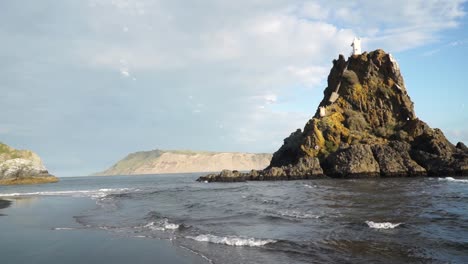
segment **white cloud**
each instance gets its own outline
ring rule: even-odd
[[[325,67],[318,66],[302,67],[302,68],[294,66],[289,66],[285,69],[290,73],[296,78],[302,82],[302,84],[308,87],[314,87],[319,84],[324,80],[326,79],[328,69]]]
[[[129,77],[130,75],[130,74],[128,70],[128,69],[123,68],[121,69],[120,70],[120,74],[125,77]]]
[[[449,46],[454,47],[466,45],[468,44],[468,40],[466,39],[462,39],[464,40],[459,40],[450,42],[448,45]]]
[[[243,147],[261,144],[263,147],[263,151],[275,151],[282,145],[283,139],[290,135],[290,133],[299,128],[303,128],[305,121],[310,117],[308,114],[295,112],[280,112],[258,108],[252,111],[247,117],[243,117],[242,120],[241,127],[232,127],[232,125],[226,127],[226,137],[232,140]],[[256,151],[262,151],[261,149]]]
[[[351,2],[335,1],[290,1],[280,0],[262,1],[260,7],[248,2],[238,3],[206,1],[195,9],[189,4],[176,1],[109,1],[114,11],[104,8],[107,2],[102,0],[97,6],[101,8],[103,18],[90,22],[101,34],[111,30],[116,24],[128,29],[126,39],[115,32],[115,39],[103,39],[96,49],[86,50],[94,67],[125,68],[120,74],[130,76],[129,68],[134,72],[164,73],[169,78],[178,78],[169,86],[176,92],[192,87],[203,100],[203,105],[218,106],[217,101],[231,101],[237,111],[234,115],[229,108],[213,109],[192,105],[191,111],[198,114],[216,111],[228,118],[244,124],[246,119],[261,116],[274,119],[285,127],[290,117],[283,113],[268,112],[268,105],[277,104],[279,95],[290,93],[294,87],[306,87],[310,89],[322,89],[332,60],[340,53],[347,55],[352,51],[349,45],[355,35],[361,35],[364,47],[368,49],[381,48],[394,52],[425,45],[437,39],[437,34],[443,30],[457,25],[457,19],[463,15],[460,1],[360,1]],[[258,139],[264,137],[263,133],[255,134],[254,130],[265,131],[263,122],[254,122],[243,134]],[[312,113],[301,113],[306,117]],[[159,84],[163,87],[169,84]]]
[[[299,7],[299,14],[309,19],[314,19],[323,20],[329,17],[330,11],[328,7],[322,6],[318,3],[309,1],[310,2],[304,2],[302,6]]]
[[[449,140],[454,144],[455,144],[458,142],[463,142],[467,144],[468,144],[468,129],[464,128],[466,129],[449,129],[445,130],[446,135]]]
[[[437,47],[422,53],[422,56],[431,56],[440,52],[444,50],[449,50],[455,47],[462,46],[468,44],[468,40],[458,40],[454,41],[440,45]]]
[[[276,103],[277,101],[277,95],[275,94],[267,94],[269,95],[265,95],[264,98],[266,103],[269,104]]]
[[[425,52],[421,55],[425,56],[431,56],[435,54],[440,52],[440,50],[438,47],[437,49],[433,49]]]

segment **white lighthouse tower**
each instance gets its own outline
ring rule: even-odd
[[[352,48],[353,46],[353,50],[352,55],[357,55],[361,54],[361,39],[357,37],[355,37],[351,45]]]

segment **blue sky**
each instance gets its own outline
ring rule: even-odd
[[[301,128],[313,114],[322,97],[331,63],[340,53],[347,55],[351,52],[350,43],[355,35],[363,38],[363,49],[368,51],[380,48],[393,54],[399,62],[410,95],[415,104],[416,114],[431,126],[441,128],[453,143],[460,141],[468,142],[468,94],[465,62],[468,57],[468,35],[467,2],[463,0],[429,1],[324,1],[278,0],[234,1],[207,0],[202,1],[160,0],[12,0],[0,2],[0,140],[16,148],[31,149],[39,154],[50,171],[59,176],[85,175],[105,169],[130,152],[154,149],[182,149],[224,151],[273,152],[281,146],[282,140],[297,128]]]

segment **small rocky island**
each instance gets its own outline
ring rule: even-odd
[[[430,127],[416,116],[412,102],[407,92],[399,66],[392,56],[380,49],[367,53],[355,53],[346,60],[342,54],[334,63],[328,77],[328,86],[324,92],[324,96],[315,114],[306,124],[303,131],[299,129],[286,138],[283,145],[274,154],[269,166],[262,170],[253,170],[247,173],[224,170],[218,174],[211,174],[200,177],[197,181],[216,182],[227,182],[253,180],[282,180],[309,179],[327,176],[339,178],[352,177],[391,177],[468,175],[468,149],[461,141],[455,146],[448,141],[440,129]]]
[[[35,153],[29,150],[18,150],[0,142],[0,185],[29,184],[36,184],[58,182],[58,178],[48,173],[47,169],[44,166],[39,156]]]

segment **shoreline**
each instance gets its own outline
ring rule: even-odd
[[[209,263],[196,253],[178,248],[171,241],[120,235],[122,234],[102,230],[98,227],[87,227],[75,221],[74,216],[80,215],[96,207],[96,201],[88,197],[80,197],[58,196],[52,197],[42,196],[23,203],[13,203],[0,197],[0,209],[8,205],[8,215],[3,215],[2,219],[0,245],[2,249],[2,258],[7,263],[27,263],[31,261],[31,256],[35,256],[35,263],[41,264],[60,263],[78,264],[83,263],[107,263],[122,264],[135,262],[142,263],[153,263],[157,262],[164,263],[187,264],[191,263],[198,264]],[[24,248],[29,249],[25,255]],[[83,255],[82,251],[88,253]]]

